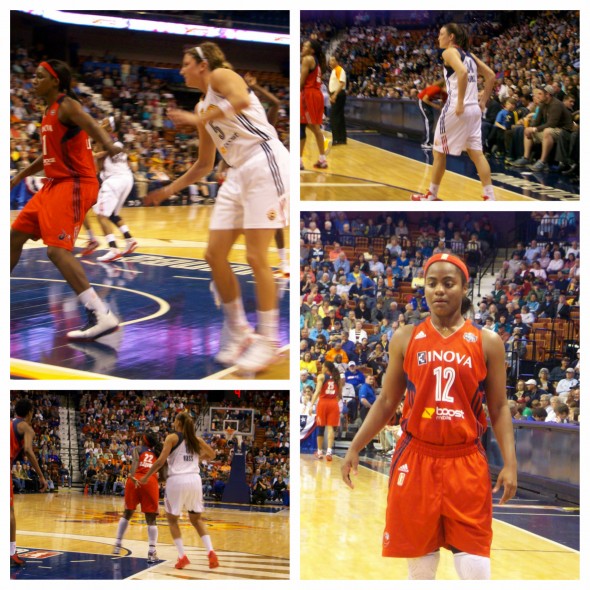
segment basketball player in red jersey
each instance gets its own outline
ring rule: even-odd
[[[306,126],[310,129],[316,140],[320,156],[314,167],[324,169],[328,167],[325,155],[324,137],[320,127],[323,121],[324,107],[324,99],[321,89],[321,64],[324,60],[319,40],[312,39],[304,42],[301,53],[300,102],[300,155],[302,159],[306,138]],[[303,169],[303,160],[299,166]]]
[[[42,493],[46,491],[47,487],[47,483],[41,470],[33,450],[33,442],[35,434],[31,425],[34,407],[32,402],[27,399],[19,399],[15,405],[15,413],[16,417],[11,421],[10,428],[10,456],[11,470],[14,463],[23,452],[37,474],[39,478],[40,487],[39,491]],[[13,504],[13,496],[12,475],[11,473],[10,504],[10,559],[11,567],[24,565],[26,562],[19,557],[16,553],[16,522]]]
[[[321,460],[323,456],[324,430],[327,429],[328,437],[328,443],[326,455],[326,461],[332,461],[332,449],[334,442],[334,428],[339,426],[340,420],[340,412],[339,403],[341,399],[341,395],[340,374],[334,363],[328,361],[324,361],[321,373],[318,375],[316,389],[311,404],[312,408],[319,396],[316,414],[316,419],[318,427],[318,434],[317,438],[318,446],[316,457]]]
[[[121,147],[116,147],[107,132],[99,127],[92,117],[86,113],[71,90],[71,72],[66,64],[58,60],[49,60],[39,65],[32,82],[35,93],[47,103],[41,126],[43,153],[30,165],[17,174],[11,181],[11,189],[25,178],[44,170],[46,180],[43,186],[24,207],[11,227],[11,272],[19,261],[24,244],[30,239],[35,241],[41,238],[47,246],[47,255],[75,292],[88,313],[88,323],[84,328],[66,333],[69,339],[92,340],[116,330],[119,323],[118,318],[112,313],[90,285],[81,265],[72,252],[87,210],[96,202],[99,188],[89,137],[101,143],[112,157],[121,151]]]
[[[492,532],[492,493],[487,461],[480,440],[488,425],[483,407],[484,397],[504,462],[494,490],[504,489],[500,505],[514,496],[517,483],[517,472],[512,421],[507,403],[503,343],[496,333],[481,329],[463,317],[471,303],[465,298],[469,275],[464,262],[450,254],[436,254],[425,263],[425,296],[432,315],[418,325],[405,327],[395,332],[390,343],[390,360],[383,384],[383,389],[353,441],[342,466],[342,475],[346,484],[353,488],[350,473],[357,474],[359,452],[392,418],[401,399],[405,395],[401,426],[403,432],[392,458],[385,529],[383,537],[383,556],[408,558],[409,579],[434,579],[440,556],[439,549],[445,547],[454,553],[455,566],[460,579],[489,579]]]
[[[142,508],[148,529],[148,541],[149,545],[147,563],[153,563],[157,561],[156,547],[158,532],[156,521],[159,509],[159,484],[157,474],[153,474],[144,486],[139,484],[139,480],[148,472],[159,456],[162,449],[162,445],[154,433],[149,432],[143,435],[143,445],[135,447],[129,476],[126,483],[125,492],[125,511],[118,524],[117,536],[113,554],[120,555],[122,540],[138,503]]]
[[[484,110],[495,83],[495,74],[489,67],[469,51],[468,36],[462,27],[454,23],[449,23],[440,29],[438,40],[441,49],[448,97],[437,123],[433,147],[433,166],[429,190],[424,194],[413,194],[410,200],[417,201],[439,200],[438,193],[446,168],[446,154],[458,156],[465,150],[476,167],[483,189],[483,201],[495,200],[490,167],[483,153],[481,133],[481,114]],[[484,78],[484,87],[480,97],[478,96],[478,75]]]

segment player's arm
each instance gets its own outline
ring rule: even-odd
[[[456,113],[458,116],[464,112],[464,98],[467,87],[468,75],[468,71],[461,58],[459,51],[455,47],[446,48],[442,55],[445,64],[453,69],[457,77],[457,91],[458,89]]]
[[[505,350],[501,339],[497,334],[487,330],[481,330],[487,367],[487,377],[485,383],[486,399],[492,427],[502,455],[504,465],[498,476],[494,491],[498,490],[503,486],[504,490],[499,504],[503,504],[515,496],[517,485],[517,467],[514,436],[511,414],[507,403],[505,363]]]
[[[321,392],[323,384],[325,380],[325,375],[322,373],[320,373],[317,378],[315,391],[311,401],[311,409],[314,406]]]
[[[484,84],[483,93],[479,103],[480,108],[483,112],[494,87],[496,79],[494,71],[478,58],[474,54],[470,54],[476,63],[478,74],[484,78]]]
[[[200,458],[205,460],[210,459],[214,459],[216,455],[215,450],[202,438],[197,436],[197,440],[199,441],[199,454]]]
[[[188,186],[195,183],[205,176],[213,169],[215,160],[215,146],[213,141],[203,124],[197,119],[195,119],[199,135],[199,151],[197,161],[181,176],[169,184],[147,194],[143,201],[144,205],[156,205],[172,196],[178,191],[182,190]]]
[[[406,382],[403,369],[404,355],[413,330],[413,326],[407,326],[396,331],[391,339],[389,349],[390,361],[383,380],[382,391],[372,406],[361,427],[355,436],[346,455],[341,469],[344,482],[350,487],[354,487],[350,477],[351,470],[354,476],[358,471],[359,453],[389,421],[395,413],[403,397],[406,387]]]
[[[93,139],[102,145],[111,157],[123,151],[121,147],[115,145],[111,137],[89,114],[84,111],[80,103],[71,98],[66,97],[61,106],[58,112],[59,121],[64,124],[69,125],[74,124],[82,129]]]
[[[47,483],[38,462],[33,449],[34,431],[32,427],[25,422],[21,422],[19,426],[24,436],[24,440],[23,451],[39,478],[40,484],[40,492],[44,492],[47,488]]]
[[[214,109],[209,109],[200,115],[200,120],[204,123],[214,120],[238,114],[251,105],[251,99],[247,85],[243,78],[233,71],[225,68],[219,68],[212,72],[210,78],[210,86],[213,91],[225,98],[226,104],[224,102],[222,108]]]
[[[310,72],[314,69],[315,65],[315,61],[311,54],[303,57],[301,65],[300,90],[304,90],[303,89],[305,85],[305,82]]]
[[[138,448],[136,447],[133,452],[132,459],[132,463],[130,469],[129,476],[132,480],[136,480],[134,476],[139,464],[139,455]]]
[[[160,455],[146,474],[139,482],[140,484],[145,485],[151,476],[162,468],[166,463],[167,459],[173,448],[178,442],[178,435],[174,433],[167,435],[164,443],[162,451]]]
[[[43,170],[43,156],[41,155],[37,158],[28,166],[15,175],[10,181],[10,188],[12,189],[16,186],[23,180],[27,177],[38,173]]]

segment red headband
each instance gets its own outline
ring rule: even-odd
[[[448,262],[454,265],[461,270],[467,281],[469,281],[469,273],[467,267],[463,261],[457,257],[451,254],[443,253],[439,253],[430,257],[427,261],[424,266],[424,276],[426,276],[427,271],[431,264],[441,261]]]
[[[39,64],[39,65],[48,71],[55,79],[59,80],[58,76],[54,70],[51,65],[44,61]]]

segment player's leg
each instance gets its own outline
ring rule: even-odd
[[[317,447],[316,458],[321,460],[323,457],[324,435],[325,435],[325,426],[318,425],[317,430]]]
[[[275,232],[274,236],[280,261],[280,266],[283,277],[287,278],[290,274],[290,270],[286,255],[284,232],[283,228],[278,228]]]
[[[100,262],[112,262],[122,257],[122,255],[117,246],[110,219],[108,216],[101,214],[97,214],[97,218],[102,231],[109,246],[109,251],[96,259]]]
[[[81,253],[81,256],[88,256],[100,245],[93,231],[90,223],[87,214],[84,219],[83,224],[87,234],[87,241]]]
[[[126,531],[129,525],[130,520],[133,516],[134,510],[126,508],[124,512],[119,521],[116,536],[115,546],[113,550],[113,555],[119,555],[121,551],[122,541]]]
[[[129,228],[119,214],[122,208],[133,188],[134,181],[132,176],[127,183],[121,182],[118,193],[118,202],[114,212],[110,219],[116,225],[126,241],[126,245],[122,252],[123,256],[128,255],[135,251],[138,245],[136,240],[132,236]]]
[[[177,569],[182,569],[191,563],[190,562],[185,554],[183,542],[179,525],[178,523],[179,515],[172,514],[167,511],[166,515],[168,522],[170,533],[178,552],[178,560],[174,567]]]
[[[495,197],[492,184],[490,165],[482,151],[473,149],[468,149],[467,152],[475,166],[481,181],[483,189],[483,196],[484,200],[495,200]]]
[[[35,239],[34,235],[26,233],[13,229],[11,229],[10,236],[10,264],[11,262],[10,270],[12,271],[18,263],[20,259],[24,245],[29,239]]]
[[[433,580],[436,578],[436,574],[440,558],[440,551],[435,551],[421,557],[408,559],[408,580]]]
[[[263,369],[275,358],[279,340],[279,315],[277,291],[274,276],[268,258],[269,246],[276,230],[275,228],[244,229],[247,260],[252,269],[255,279],[255,285],[257,304],[257,337],[253,339],[248,347],[240,357],[237,363],[242,370],[255,372]]]
[[[460,579],[465,580],[487,580],[491,579],[491,563],[489,557],[480,556],[459,551],[453,548],[454,560],[455,568]]]
[[[334,444],[334,427],[330,425],[326,425],[327,437],[327,443],[326,458],[328,461],[332,461],[332,451]]]
[[[157,519],[158,513],[156,512],[152,512],[148,513],[145,513],[145,518],[148,530],[148,563],[152,563],[158,560],[156,551],[156,547],[157,543],[158,535]]]
[[[315,138],[319,153],[319,161],[313,166],[316,167],[323,168],[327,168],[326,156],[325,149],[325,139],[323,134],[321,128],[320,124],[308,124],[308,127],[314,136]]]
[[[211,539],[208,533],[206,525],[202,522],[201,513],[189,511],[188,513],[189,519],[191,523],[201,538],[207,552],[209,561],[209,568],[212,569],[217,568],[219,565],[218,559],[214,551]]]
[[[20,558],[16,552],[16,521],[14,511],[12,495],[12,482],[11,484],[11,493],[10,516],[10,560],[11,566],[20,566],[25,564],[25,561]]]

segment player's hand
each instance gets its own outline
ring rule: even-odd
[[[487,101],[480,100],[478,104],[479,104],[479,107],[482,113],[485,111],[486,107]]]
[[[173,122],[176,127],[183,126],[189,126],[196,127],[197,122],[197,118],[194,112],[186,111],[179,109],[168,109],[167,114],[168,118]]]
[[[44,477],[41,477],[40,480],[40,492],[43,493],[47,490],[48,486],[47,482]]]
[[[493,489],[494,494],[503,486],[504,489],[502,497],[499,502],[501,506],[514,497],[517,487],[517,472],[516,467],[505,467],[500,472],[497,479],[496,484]]]
[[[143,202],[144,206],[157,206],[171,196],[168,192],[167,187],[163,187],[150,192],[144,197]]]
[[[462,104],[457,104],[455,109],[455,113],[457,116],[461,116],[463,114],[464,110],[464,105]]]
[[[139,487],[141,485],[146,485],[148,481],[148,479],[147,477],[143,477],[141,480],[137,480],[136,479],[137,483],[136,487]]]
[[[355,477],[358,473],[359,456],[357,452],[349,448],[344,459],[341,469],[342,478],[345,484],[352,489],[354,489],[354,485],[350,477],[351,472]]]

